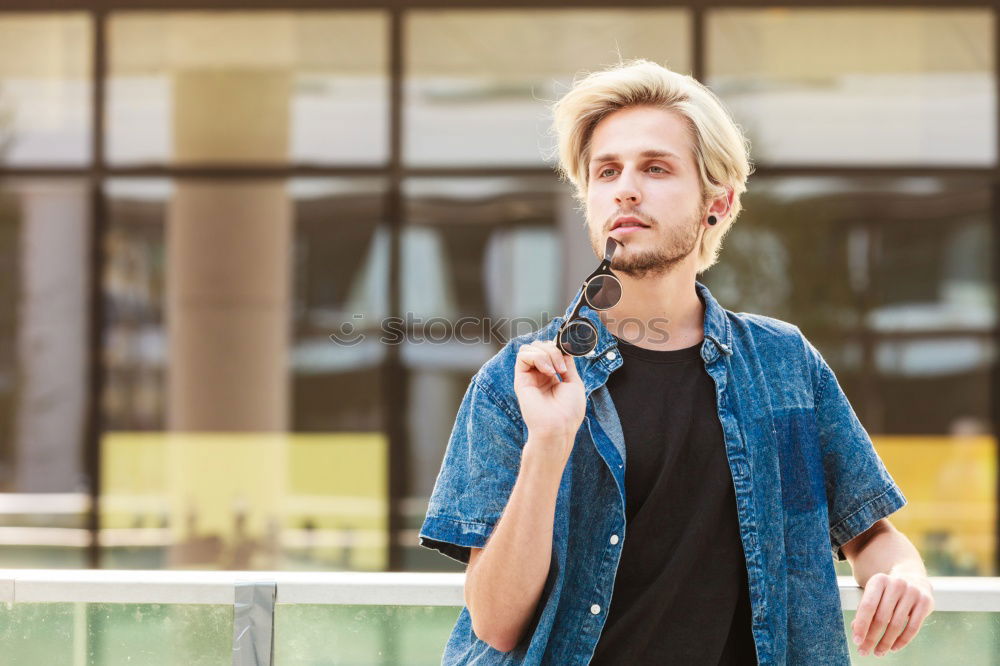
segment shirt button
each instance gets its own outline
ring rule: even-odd
[[[612,351],[608,351],[606,355],[606,359],[610,361],[614,361],[616,357],[616,353]]]
[[[595,615],[599,614],[601,610],[599,605],[595,604],[591,606],[591,613]]]
[[[610,537],[610,541],[611,545],[615,545],[619,542],[619,538],[617,534],[615,534]]]

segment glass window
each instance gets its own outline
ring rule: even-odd
[[[466,360],[466,364],[476,368],[433,367],[434,361],[444,357],[443,353],[408,374],[409,389],[407,398],[408,410],[406,424],[410,449],[408,471],[408,496],[402,504],[404,528],[399,540],[404,546],[404,569],[422,571],[464,571],[464,567],[434,551],[419,546],[418,533],[427,511],[427,504],[440,468],[462,398],[475,371],[495,353],[481,346],[478,358]],[[412,354],[413,358],[425,357],[424,353]],[[440,347],[445,353],[448,348]]]
[[[841,209],[851,201],[852,185],[839,179],[790,177],[779,179],[754,178],[743,198],[744,209],[724,240],[719,262],[700,278],[724,306],[735,311],[744,310],[792,321],[808,333],[818,333],[830,329],[850,329],[859,325],[862,316],[860,298],[868,265],[865,247],[857,238],[865,231],[852,231],[850,224],[852,218]]]
[[[869,315],[870,326],[879,331],[975,330],[988,333],[996,324],[996,292],[992,267],[993,251],[990,185],[983,179],[971,179],[964,182],[931,178],[914,178],[901,183],[911,204],[897,210],[889,208],[872,218],[874,239],[872,276],[869,295],[873,308]]]
[[[927,177],[891,178],[855,177],[755,177],[743,199],[745,209],[725,239],[719,263],[701,277],[725,305],[794,322],[810,337],[868,329],[878,332],[953,329],[984,331],[992,328],[996,309],[991,263],[990,190],[986,180]]]
[[[64,166],[83,165],[91,159],[92,90],[92,20],[86,13],[8,13],[0,13],[0,166],[32,166],[43,165]]]
[[[381,320],[388,314],[389,232],[383,221],[385,186],[381,179],[299,179],[289,182],[296,202],[294,247],[293,314],[295,336],[292,360],[294,376],[293,430],[304,432],[368,432],[381,430],[380,366],[386,353],[379,339]]]
[[[252,163],[382,164],[388,157],[387,19],[385,12],[267,12],[115,12],[109,19],[109,57],[107,153],[110,162],[121,165],[150,163],[197,164],[225,162]]]
[[[980,434],[991,432],[991,373],[995,357],[994,342],[989,336],[925,336],[881,339],[873,352],[878,380],[876,408],[868,410],[871,417],[868,425],[870,430],[892,434],[953,435],[973,433]]]
[[[552,177],[451,179],[415,178],[404,183],[406,219],[401,244],[402,277],[401,292],[404,311],[421,325],[437,316],[453,321],[465,316],[527,319],[519,333],[536,329],[554,315],[563,313],[559,291],[562,262],[558,222],[566,192]]]
[[[725,102],[752,140],[754,159],[759,163],[802,164],[890,164],[991,165],[996,163],[996,102],[992,11],[985,8],[940,9],[866,8],[857,9],[785,8],[711,10],[706,14],[707,83]]]
[[[0,180],[0,297],[0,554],[0,567],[80,567],[86,565],[90,534],[87,528],[90,510],[88,477],[85,467],[84,440],[88,406],[89,372],[90,198],[87,184],[77,179]]]
[[[638,56],[667,64],[681,72],[690,71],[690,23],[687,9],[651,10],[516,10],[432,10],[408,12],[405,17],[405,63],[406,67],[404,153],[406,162],[413,165],[487,164],[492,165],[535,165],[552,160],[555,138],[549,135],[551,119],[546,106],[567,91],[576,73]]]
[[[218,181],[119,178],[107,184],[110,219],[106,236],[105,412],[102,536],[106,567],[259,569],[304,568],[355,568],[377,570],[385,566],[386,441],[382,429],[381,349],[376,339],[356,340],[376,329],[387,302],[387,233],[383,224],[384,183],[372,178]],[[344,333],[343,322],[358,326],[338,342],[330,336]]]
[[[891,522],[909,537],[921,552],[930,575],[945,576],[995,576],[996,528],[995,512],[997,501],[996,489],[997,447],[995,436],[981,429],[981,424],[974,421],[964,423],[956,419],[955,430],[943,436],[917,434],[873,436],[875,445],[887,468],[907,496],[909,504],[898,512]],[[956,389],[967,395],[977,386],[986,393],[984,384],[970,371],[963,378],[960,371],[936,379],[940,391]],[[911,413],[916,415],[924,405],[916,401],[912,404]],[[892,386],[883,386],[887,389],[908,390],[901,381]],[[971,381],[968,387],[958,386],[962,379]],[[850,572],[845,567],[843,576]]]

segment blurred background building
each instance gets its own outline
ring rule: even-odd
[[[522,318],[520,335],[561,313],[594,259],[568,186],[554,176],[546,105],[566,91],[576,73],[637,56],[704,80],[722,99],[751,138],[757,170],[719,263],[701,278],[725,307],[794,321],[824,353],[910,503],[892,519],[917,543],[934,575],[998,575],[996,238],[998,231],[997,3],[869,2],[854,8],[814,2],[740,8],[713,2],[607,4],[551,2],[525,9],[498,2],[301,2],[4,0],[0,13],[0,567],[70,567],[351,570],[460,570],[454,563],[417,545],[417,535],[457,410],[471,376],[506,340],[456,341],[462,317]],[[397,316],[405,344],[385,340],[382,325]]]

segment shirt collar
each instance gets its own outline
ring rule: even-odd
[[[696,291],[705,306],[704,321],[704,340],[701,352],[703,359],[710,364],[721,354],[732,355],[732,335],[729,320],[724,310],[705,285],[695,280]],[[607,359],[608,351],[617,350],[617,341],[601,320],[598,312],[585,304],[581,307],[580,315],[593,323],[598,330],[598,342],[595,350],[586,356],[592,363],[597,359],[603,359],[607,364],[613,362],[615,368],[620,362],[616,354]],[[571,300],[560,321],[559,325],[569,317],[582,291],[582,285]]]

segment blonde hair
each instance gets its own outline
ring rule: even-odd
[[[749,156],[750,143],[716,95],[693,77],[677,73],[651,61],[636,59],[577,78],[568,92],[551,106],[554,132],[557,138],[558,170],[561,177],[573,184],[575,199],[586,206],[592,133],[599,122],[615,111],[636,106],[651,106],[677,113],[686,121],[691,133],[695,161],[700,174],[702,203],[706,204],[732,188],[733,198],[729,214],[705,231],[698,252],[698,273],[705,271],[717,261],[722,240],[741,210],[741,196],[746,190],[746,182],[753,168]]]

